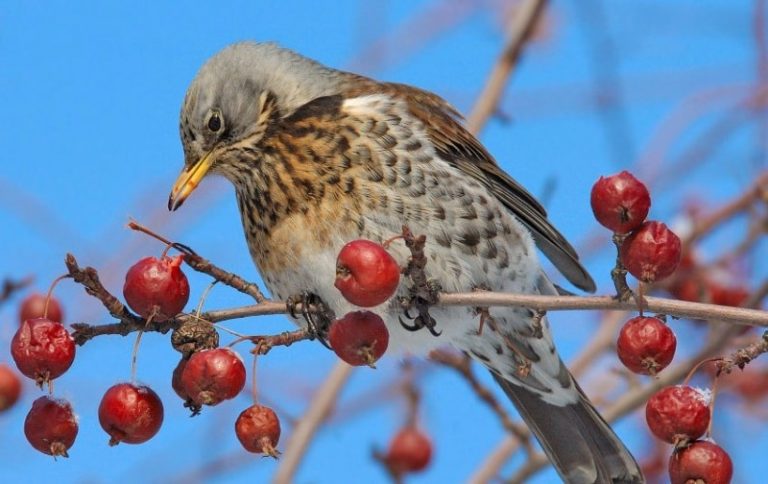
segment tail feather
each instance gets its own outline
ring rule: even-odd
[[[563,406],[558,406],[544,402],[539,396],[522,386],[513,384],[492,372],[493,376],[513,403],[529,427],[536,436],[546,454],[564,481],[569,484],[624,483],[643,483],[645,480],[634,458],[592,405],[581,389],[577,387],[581,398],[576,403]]]

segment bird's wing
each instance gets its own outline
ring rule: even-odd
[[[529,228],[538,247],[566,278],[577,287],[588,292],[594,292],[596,288],[593,279],[581,264],[574,248],[551,223],[544,208],[527,190],[500,168],[493,158],[482,145],[461,123],[461,116],[450,104],[435,94],[408,85],[389,83],[381,84],[389,95],[405,99],[412,114],[423,122],[434,146],[442,159],[478,180]]]

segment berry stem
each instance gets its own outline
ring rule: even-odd
[[[166,244],[166,246],[161,255],[161,259],[165,259],[170,249],[174,247],[173,244]]]
[[[196,318],[201,320],[200,316],[202,312],[202,308],[206,299],[208,295],[215,285],[220,281],[215,280],[209,284],[203,292],[198,303],[196,310]]]
[[[711,394],[709,404],[710,418],[705,435],[710,438],[711,438],[714,410],[715,401],[717,394],[718,388],[718,384],[719,376],[716,376],[712,382]]]
[[[688,386],[690,381],[695,373],[706,363],[719,361],[723,358],[717,357],[715,358],[711,358],[705,359],[696,364],[689,372],[683,381],[681,385]]]
[[[254,405],[258,403],[257,375],[257,364],[258,352],[253,352],[252,370],[251,381],[252,386],[251,393]]]
[[[72,274],[65,274],[56,278],[51,284],[47,292],[42,317],[47,318],[50,299],[51,299],[53,291],[56,285],[62,280],[66,278],[72,278]]]
[[[137,336],[135,340],[132,353],[131,370],[131,383],[136,384],[137,364],[137,357],[141,339],[143,334],[145,330],[151,323],[155,315],[157,308],[155,308],[152,312],[147,319],[144,327],[137,332]]]

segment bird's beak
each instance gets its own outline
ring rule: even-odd
[[[210,168],[213,161],[212,153],[207,153],[204,157],[190,167],[186,168],[181,172],[174,185],[170,194],[168,204],[168,209],[174,211],[179,208],[191,193],[195,190]]]

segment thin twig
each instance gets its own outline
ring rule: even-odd
[[[4,279],[1,287],[0,288],[0,305],[5,303],[19,291],[29,286],[34,279],[31,275],[19,280],[13,280],[8,278]]]
[[[193,269],[199,272],[207,274],[226,285],[254,298],[259,303],[269,301],[260,290],[256,284],[247,281],[241,277],[233,273],[224,270],[211,263],[210,261],[196,254],[185,254],[184,261]]]
[[[495,64],[483,90],[479,96],[472,111],[467,119],[467,128],[471,133],[476,134],[480,132],[489,118],[496,112],[506,84],[514,68],[518,63],[525,44],[538,22],[544,9],[545,0],[524,0],[520,5],[511,25],[508,40]]]

